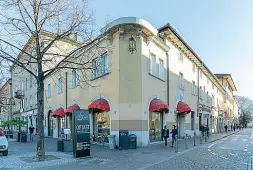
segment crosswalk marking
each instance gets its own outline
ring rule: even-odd
[[[249,139],[242,139],[243,141],[247,141]]]
[[[234,141],[239,140],[236,138],[231,139]]]

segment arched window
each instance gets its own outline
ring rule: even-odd
[[[75,70],[73,70],[72,73],[72,88],[75,88],[77,85],[77,75]]]

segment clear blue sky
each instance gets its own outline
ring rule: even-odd
[[[89,0],[89,8],[95,11],[96,23],[98,27],[102,27],[106,24],[108,19],[111,20],[124,16],[134,16],[143,18],[149,22],[157,28],[161,27],[167,23],[171,23],[191,45],[210,69],[211,69],[213,73],[230,73],[232,76],[238,90],[236,94],[245,96],[253,99],[253,59],[252,55],[253,45],[253,0],[210,0],[208,1],[198,0],[142,0]]]

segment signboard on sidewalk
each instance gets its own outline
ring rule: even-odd
[[[72,130],[73,148],[73,154],[75,158],[81,157],[90,156],[90,126],[89,111],[87,110],[75,110],[73,111],[72,124]]]

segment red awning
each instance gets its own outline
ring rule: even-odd
[[[183,102],[179,101],[177,107],[177,111],[180,113],[186,113],[184,112],[189,113],[191,112],[191,108],[186,104]]]
[[[160,111],[162,109],[166,112],[164,113],[168,113],[169,109],[168,110],[168,106],[164,101],[157,99],[153,99],[155,100],[152,100],[149,107],[149,111],[152,112]]]
[[[55,110],[52,115],[54,117],[64,117],[65,115],[64,109],[63,108],[59,108]]]
[[[73,112],[73,110],[80,110],[80,107],[76,104],[69,106],[66,110],[65,112],[67,116],[70,116]]]
[[[88,109],[98,109],[108,112],[110,111],[110,107],[108,102],[104,99],[96,99],[98,100],[94,100],[88,107]]]

